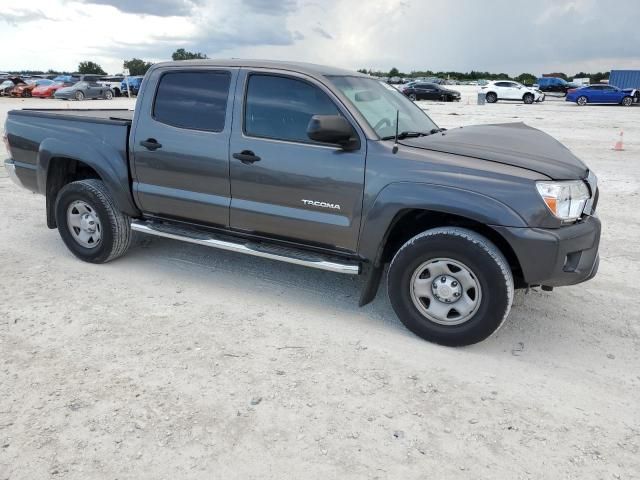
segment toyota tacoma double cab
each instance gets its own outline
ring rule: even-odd
[[[347,274],[364,275],[360,306],[374,299],[388,264],[387,287],[393,310],[409,329],[426,340],[450,346],[470,345],[487,338],[503,324],[510,310],[515,289],[539,286],[545,289],[587,281],[597,273],[600,222],[595,213],[598,195],[596,175],[564,146],[543,132],[520,123],[473,126],[444,130],[398,90],[369,76],[334,68],[300,63],[209,59],[155,64],[146,75],[134,110],[10,110],[4,138],[11,156],[4,163],[15,183],[46,196],[46,226],[57,229],[67,247],[84,262],[105,263],[125,254],[136,232]]]

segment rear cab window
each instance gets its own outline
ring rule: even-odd
[[[174,127],[213,132],[220,132],[224,129],[231,76],[230,72],[224,71],[176,71],[164,73],[161,77],[156,92],[152,114],[153,118],[157,121]]]

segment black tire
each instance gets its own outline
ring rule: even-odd
[[[535,100],[535,98],[533,94],[531,93],[525,93],[523,96],[523,102],[526,104],[533,104]]]
[[[115,203],[103,182],[96,179],[89,179],[72,182],[64,186],[58,194],[55,206],[55,216],[59,234],[66,245],[73,254],[84,261],[92,263],[105,263],[121,256],[126,252],[131,243],[132,236],[129,217],[117,209]],[[101,238],[95,247],[87,248],[81,245],[72,234],[67,221],[67,212],[71,204],[76,201],[85,202],[95,210],[101,226]]]
[[[77,101],[81,101],[85,99],[85,96],[83,92],[81,91],[77,91],[74,96],[74,97]]]
[[[457,227],[441,227],[426,231],[412,238],[401,247],[395,255],[390,266],[388,276],[388,290],[391,303],[395,312],[406,327],[425,340],[447,346],[462,346],[477,343],[487,338],[497,331],[507,318],[513,301],[514,289],[512,273],[507,261],[497,247],[484,237],[472,231]],[[466,321],[456,325],[437,323],[421,313],[412,298],[412,285],[414,274],[426,263],[436,259],[449,259],[467,266],[479,287],[478,297],[476,309]]]
[[[485,99],[487,103],[496,103],[498,99],[497,94],[493,92],[489,92],[488,94],[487,92]]]
[[[634,102],[633,98],[631,96],[628,96],[624,97],[621,103],[624,106],[632,106]]]
[[[417,99],[416,95],[414,93],[410,93],[408,97],[410,100],[415,102]]]

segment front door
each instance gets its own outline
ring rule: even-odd
[[[230,165],[231,193],[230,226],[235,229],[256,234],[346,251],[356,251],[362,204],[366,150],[364,137],[344,107],[328,89],[315,80],[300,74],[261,70],[242,70],[238,82],[238,97],[234,109]],[[360,149],[347,152],[336,146],[317,143],[307,137],[306,130],[311,117],[316,114],[331,115],[343,115],[354,127],[354,134],[360,137]]]
[[[133,154],[133,189],[139,204],[144,212],[158,216],[195,221],[215,226],[228,227],[228,212],[230,197],[228,149],[231,126],[230,114],[233,103],[233,94],[237,69],[229,68],[192,68],[181,70],[177,68],[154,71],[147,84],[156,88],[145,90],[139,101],[130,149]]]

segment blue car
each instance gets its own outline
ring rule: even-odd
[[[566,101],[574,102],[581,106],[587,105],[588,103],[603,104],[618,104],[626,106],[631,106],[634,101],[635,90],[623,90],[614,86],[603,84],[598,84],[576,89],[569,92],[566,97]]]
[[[144,77],[142,76],[132,76],[127,78],[121,82],[121,89],[122,95],[127,96],[127,82],[131,91],[131,95],[136,97],[140,89],[141,84]]]

